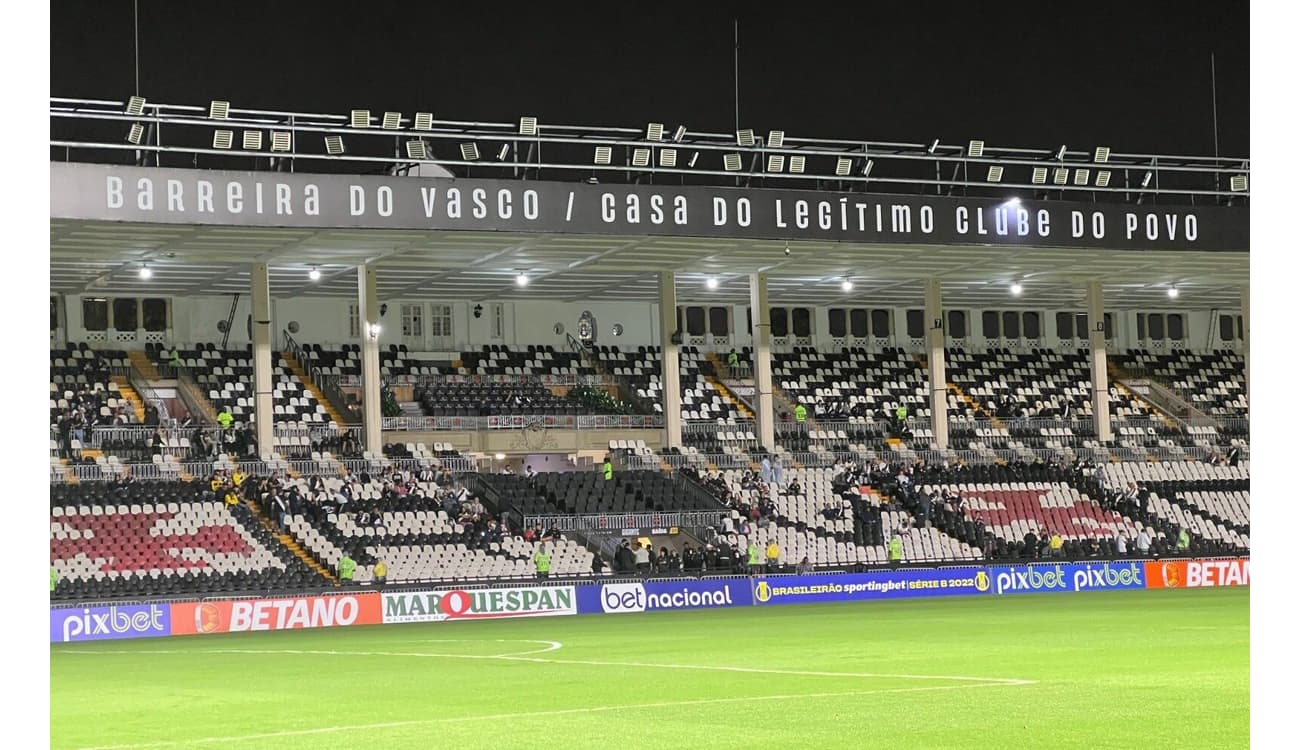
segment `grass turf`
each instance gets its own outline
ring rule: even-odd
[[[283,749],[474,747],[772,747],[998,748],[1003,747],[1246,747],[1249,739],[1249,589],[1204,589],[945,599],[380,626],[326,630],[234,634],[51,646],[51,747]],[[1031,684],[917,678],[917,674],[1015,679]],[[507,659],[487,658],[548,648],[537,641],[559,641],[562,648]],[[911,676],[839,676],[798,671]]]

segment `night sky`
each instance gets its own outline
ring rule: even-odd
[[[992,146],[1087,149],[1104,144],[1119,152],[1214,155],[1210,55],[1216,55],[1220,153],[1249,157],[1249,8],[1245,2],[935,3],[780,3],[686,3],[612,3],[527,5],[477,3],[469,8],[442,2],[233,1],[205,3],[139,0],[141,93],[153,101],[204,106],[211,99],[229,99],[233,106],[344,113],[351,108],[429,110],[442,119],[512,121],[527,113],[553,123],[643,127],[648,120],[723,133],[734,129],[733,18],[740,18],[740,127],[785,130],[789,136],[956,143],[979,137]],[[55,0],[51,7],[51,95],[124,99],[133,93],[132,0]]]

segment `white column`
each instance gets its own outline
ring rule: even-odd
[[[944,316],[942,310],[941,283],[937,278],[926,281],[925,296],[926,334],[929,377],[931,421],[934,442],[940,450],[947,450],[948,444],[947,393],[946,389],[945,344]]]
[[[259,454],[268,457],[273,450],[274,420],[272,361],[271,305],[270,300],[268,268],[266,264],[255,264],[251,274],[252,318],[255,437]]]
[[[382,452],[382,412],[379,352],[380,319],[375,269],[367,265],[358,266],[358,309],[360,318],[362,341],[361,354],[363,422],[363,440],[366,451]]]
[[[677,331],[675,289],[675,273],[662,271],[659,275],[659,320],[661,353],[661,366],[662,404],[665,429],[665,448],[682,448],[682,420],[679,345],[672,343],[671,337]]]
[[[1243,286],[1241,292],[1242,336],[1245,380],[1244,384],[1245,392],[1249,401],[1250,393],[1250,293],[1248,286]]]
[[[1109,409],[1109,389],[1104,318],[1104,300],[1101,281],[1090,281],[1087,287],[1088,324],[1089,332],[1091,369],[1091,380],[1093,387],[1093,405],[1095,430],[1099,442],[1106,443],[1112,440]]]
[[[771,370],[771,347],[770,310],[768,301],[767,274],[753,272],[750,276],[751,317],[754,354],[753,367],[755,390],[754,407],[760,445],[767,451],[774,451],[776,446],[774,420],[773,392]]]

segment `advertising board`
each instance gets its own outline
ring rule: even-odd
[[[380,596],[376,592],[344,595],[248,600],[225,600],[171,604],[172,635],[281,630],[375,624],[382,623]]]
[[[574,586],[540,586],[528,587],[480,589],[454,589],[383,593],[383,623],[420,622],[434,622],[450,620],[492,619],[571,615],[578,613]]]
[[[754,600],[756,604],[777,604],[848,601],[918,597],[967,595],[985,594],[991,589],[989,576],[982,567],[965,567],[944,569],[915,569],[854,574],[798,576],[768,580],[761,578],[754,583]]]
[[[578,588],[579,613],[626,613],[665,610],[749,606],[754,604],[749,581],[735,579],[689,581],[648,581],[614,582]]]
[[[1044,563],[1013,566],[996,566],[989,569],[993,582],[993,589],[996,594],[1093,591],[1139,589],[1146,587],[1143,564],[1132,561],[1114,561],[1091,563]]]
[[[1147,588],[1187,588],[1241,586],[1249,585],[1250,559],[1222,560],[1171,560],[1145,563],[1146,583]]]
[[[50,611],[50,642],[74,642],[166,636],[170,634],[170,613],[167,604],[101,606],[66,609],[54,609]]]

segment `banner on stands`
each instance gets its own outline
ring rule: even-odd
[[[967,567],[935,570],[917,569],[854,574],[800,576],[770,580],[760,579],[754,584],[754,600],[756,604],[772,604],[828,602],[921,597],[986,594],[990,589],[990,577],[983,568]]]
[[[141,605],[100,606],[69,609],[55,609],[50,611],[50,642],[74,642],[166,636],[170,634],[170,614],[167,603]]]
[[[1145,563],[1147,588],[1187,588],[1241,586],[1248,586],[1250,559],[1226,559],[1224,560],[1174,560]]]
[[[1033,564],[1017,566],[998,566],[990,568],[996,594],[1121,590],[1146,588],[1143,564],[1131,561],[1110,562],[1086,563]]]
[[[577,599],[574,586],[543,586],[534,587],[396,592],[383,594],[382,622],[387,623],[420,622],[572,615],[578,614]]]
[[[375,624],[382,623],[380,596],[376,592],[359,594],[273,599],[231,600],[179,603],[171,605],[172,634],[177,635],[298,629]]]
[[[626,613],[678,609],[715,608],[753,605],[753,598],[749,582],[738,579],[728,580],[617,582],[581,587],[578,591],[579,614]]]

